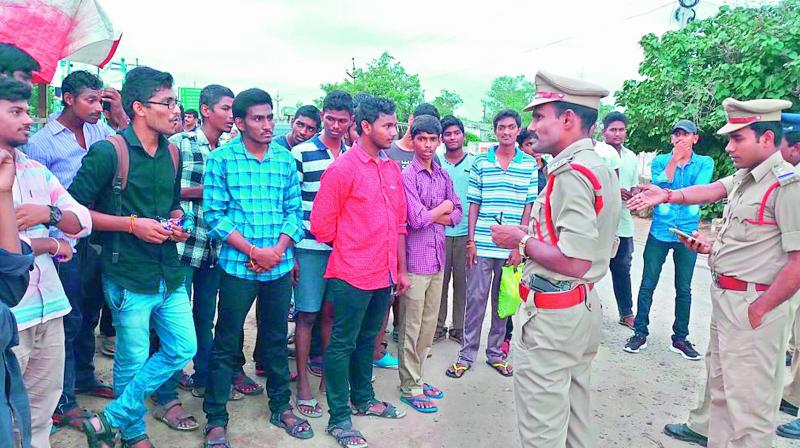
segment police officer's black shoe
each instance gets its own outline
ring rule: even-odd
[[[798,407],[794,405],[783,399],[782,399],[780,403],[780,408],[779,406],[780,411],[793,416],[797,416],[798,414]]]
[[[639,353],[639,351],[647,347],[646,337],[642,335],[635,334],[630,338],[629,338],[623,349],[625,351],[629,353]]]
[[[690,429],[687,424],[667,424],[664,428],[664,433],[675,439],[706,447],[708,438]]]

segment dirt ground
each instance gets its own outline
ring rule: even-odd
[[[652,308],[648,348],[639,354],[624,353],[622,347],[632,331],[617,324],[618,318],[609,275],[598,284],[598,289],[603,301],[603,341],[593,365],[593,406],[598,436],[598,447],[648,448],[652,447],[679,448],[692,446],[669,438],[662,433],[664,424],[684,421],[697,399],[698,389],[704,383],[704,363],[688,361],[669,351],[674,298],[672,262],[669,258],[664,267]],[[428,415],[418,413],[401,404],[408,412],[407,417],[396,422],[369,417],[354,417],[354,424],[368,439],[371,447],[407,447],[420,448],[457,447],[519,447],[512,379],[501,377],[485,364],[485,357],[481,349],[473,369],[460,380],[449,379],[444,373],[448,365],[455,361],[459,346],[452,341],[443,341],[434,346],[433,355],[425,364],[426,380],[444,390],[447,396],[439,402],[440,413]],[[335,441],[323,432],[328,416],[310,421],[317,435],[309,441],[296,441],[269,423],[265,395],[228,403],[231,414],[229,433],[233,447],[337,447]],[[709,295],[710,273],[704,256],[697,261],[693,285],[693,303],[689,338],[701,353],[706,349],[711,308]],[[157,446],[175,448],[202,447],[202,432],[179,433],[148,417],[149,434]],[[379,399],[398,403],[398,371],[376,369],[375,389]],[[632,274],[635,300],[642,269],[642,253],[650,222],[637,219],[637,233]],[[53,447],[71,447],[86,446],[83,434],[70,429],[62,429],[51,438]],[[202,401],[185,392],[180,392],[186,408],[204,424]],[[255,336],[254,313],[250,313],[247,324],[245,352],[251,354]],[[100,377],[110,381],[112,364],[108,358],[98,355],[97,362]],[[103,406],[103,400],[80,396],[81,406],[97,409]],[[774,447],[782,448],[800,445],[777,437]],[[792,420],[788,415],[780,414],[780,424]],[[253,374],[254,365],[250,361],[245,368],[249,374]],[[484,345],[488,319],[484,327]],[[318,380],[312,376],[312,388]],[[396,355],[396,346],[389,346]],[[317,397],[325,406],[324,397]]]

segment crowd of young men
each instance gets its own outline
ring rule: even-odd
[[[228,401],[262,393],[263,387],[244,373],[244,321],[255,301],[257,319],[256,373],[267,378],[269,422],[299,440],[315,436],[308,419],[324,416],[307,374],[318,372],[330,415],[325,431],[344,447],[367,447],[366,437],[353,426],[352,415],[399,419],[407,412],[375,396],[373,367],[398,368],[401,401],[414,411],[434,414],[446,392],[427,381],[424,365],[434,343],[448,337],[462,345],[458,357],[445,374],[460,379],[476,360],[488,300],[492,306],[485,362],[504,377],[513,376],[520,438],[524,447],[598,446],[592,428],[589,377],[600,339],[600,298],[594,286],[610,269],[621,323],[635,331],[623,349],[634,354],[646,347],[652,296],[668,251],[673,250],[677,293],[671,350],[693,361],[701,358],[688,340],[692,274],[698,252],[708,254],[713,273],[711,339],[706,357],[707,385],[687,424],[668,424],[664,431],[676,438],[714,447],[770,445],[778,409],[797,415],[800,356],[792,356],[794,381],[783,389],[782,372],[790,330],[799,339],[794,296],[800,287],[800,211],[795,207],[800,187],[794,167],[800,160],[798,117],[780,113],[792,104],[783,100],[724,101],[728,122],[723,129],[737,174],[712,183],[713,161],[694,152],[699,128],[687,119],[671,128],[672,151],[652,161],[652,185],[638,186],[636,156],[624,146],[628,118],[616,111],[603,118],[602,134],[611,154],[596,150],[593,135],[604,87],[539,71],[527,131],[518,112],[504,109],[493,118],[497,145],[476,156],[464,152],[464,123],[424,103],[413,110],[406,135],[398,139],[396,106],[387,99],[336,91],[326,95],[320,112],[314,105],[298,108],[288,135],[275,137],[272,97],[259,88],[238,93],[216,83],[203,88],[197,110],[182,111],[169,73],[143,66],[130,71],[119,93],[85,70],[71,73],[62,84],[63,109],[30,139],[30,75],[38,65],[16,47],[0,46],[0,340],[4,391],[0,396],[1,442],[48,448],[52,424],[84,430],[90,447],[112,447],[118,435],[125,447],[152,447],[143,418],[148,412],[174,430],[189,431],[202,427],[177,398],[180,386],[203,400],[205,447],[230,448]],[[654,217],[643,256],[645,266],[634,318],[630,274],[633,246],[632,210],[654,207]],[[502,266],[525,264],[519,290],[523,303],[513,325],[496,313]],[[106,303],[113,327],[103,331],[114,359],[113,387],[97,380],[93,367],[94,334]],[[698,234],[699,204],[728,198],[722,229],[713,246]],[[291,403],[287,315],[296,311],[296,410]],[[77,392],[112,400],[96,414],[78,406]],[[392,313],[399,358],[392,357],[382,340]],[[781,436],[800,438],[799,419],[777,429]],[[235,127],[239,135],[220,143]],[[183,372],[192,360],[192,376]]]

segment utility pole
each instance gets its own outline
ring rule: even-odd
[[[695,7],[699,4],[700,0],[678,0],[679,5],[673,14],[673,18],[680,28],[683,28],[696,19],[696,12]]]
[[[346,69],[346,73],[352,80],[352,82],[355,82],[356,78],[356,73],[355,60],[354,58],[355,57],[351,58],[352,64],[352,71],[347,71]]]
[[[281,95],[279,91],[278,91],[274,97],[276,106],[276,110],[278,111],[278,117],[282,117],[282,111],[280,107],[280,103],[282,99],[284,99]]]

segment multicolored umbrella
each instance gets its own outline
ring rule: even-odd
[[[30,54],[41,66],[40,71],[35,73],[33,81],[37,83],[50,83],[60,60],[68,58],[73,61],[94,65],[101,68],[111,60],[117,48],[121,35],[116,34],[107,14],[96,0],[0,0],[0,42],[11,43]]]

